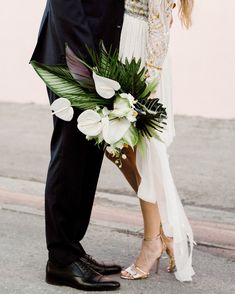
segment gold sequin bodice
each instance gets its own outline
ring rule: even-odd
[[[148,4],[149,0],[126,0],[125,3],[125,9],[126,13],[134,15],[138,17],[146,18],[147,20],[148,14]]]
[[[125,13],[129,14],[136,18],[141,18],[146,20],[148,24],[148,44],[146,44],[147,56],[146,61],[146,65],[148,69],[150,76],[154,76],[158,75],[162,68],[163,63],[168,50],[169,40],[170,23],[172,15],[172,9],[175,7],[174,0],[125,0]]]

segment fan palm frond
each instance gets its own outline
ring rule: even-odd
[[[139,130],[142,136],[145,136],[149,138],[152,137],[158,137],[158,132],[162,132],[163,131],[166,124],[165,120],[167,119],[166,109],[164,108],[162,103],[160,103],[158,98],[154,98],[156,99],[149,99],[143,100],[135,105],[135,110],[136,110],[138,114],[136,124],[137,129]]]

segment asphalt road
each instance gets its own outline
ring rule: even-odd
[[[0,294],[65,294],[86,293],[66,287],[59,287],[48,285],[44,282],[45,276],[45,264],[47,259],[45,247],[44,232],[44,219],[40,216],[5,210],[0,210],[1,235],[0,250],[0,262],[1,266],[0,285]],[[142,281],[127,281],[121,280],[121,290],[114,293],[129,294],[129,293],[144,294],[153,294],[158,293],[171,294],[175,293],[188,294],[229,294],[234,293],[235,289],[234,277],[235,267],[235,263],[223,257],[216,258],[212,255],[196,249],[194,251],[193,264],[196,274],[191,282],[181,283],[175,279],[174,274],[168,274],[166,270],[167,264],[167,259],[163,258],[161,260],[159,274],[152,273],[149,279]],[[107,226],[92,224],[89,229],[83,244],[90,254],[101,260],[118,262],[123,266],[129,265],[134,259],[136,252],[138,252],[141,241],[139,237],[124,233],[118,229]],[[120,280],[119,276],[114,276],[113,278]]]
[[[221,120],[176,116],[176,128],[177,136],[169,151],[172,170],[175,180],[193,229],[198,246],[194,247],[193,260],[193,266],[196,273],[191,283],[180,283],[171,275],[166,272],[167,259],[162,258],[159,275],[153,273],[150,278],[144,281],[121,281],[121,289],[117,293],[151,294],[156,293],[172,294],[178,292],[184,294],[229,294],[235,292],[234,276],[235,272],[234,254],[235,250],[235,220],[234,216],[235,206],[234,192],[235,192],[234,172],[235,157],[233,148],[235,141],[235,120]],[[31,294],[78,293],[78,291],[65,287],[55,287],[48,285],[44,282],[46,255],[43,212],[43,194],[45,178],[49,159],[49,145],[52,128],[51,116],[47,107],[30,104],[16,104],[0,103],[0,267],[1,271],[0,280],[0,294]],[[119,263],[124,267],[128,266],[133,260],[139,250],[141,241],[142,223],[138,201],[118,169],[105,158],[101,174],[89,229],[83,243],[88,253],[92,254],[100,260],[108,261],[112,260]],[[118,276],[113,277],[119,281]]]

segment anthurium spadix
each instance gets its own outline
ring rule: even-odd
[[[93,77],[95,84],[96,92],[102,97],[106,99],[110,99],[111,98],[115,95],[115,91],[118,91],[121,87],[119,83],[117,81],[104,77],[97,75],[93,70]]]
[[[71,105],[71,103],[68,99],[64,98],[57,98],[50,106],[51,111],[52,109],[52,114],[55,115],[61,119],[65,121],[71,121],[73,117],[74,113],[74,111]]]

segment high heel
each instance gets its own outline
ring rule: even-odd
[[[169,263],[167,269],[168,273],[172,273],[176,271],[176,268],[174,256],[170,256],[168,253],[169,259]]]
[[[123,271],[121,273],[120,277],[124,279],[132,280],[145,279],[149,277],[150,273],[145,271],[138,266],[136,264],[133,264],[129,267]],[[156,273],[158,273],[160,259],[164,251],[165,250],[166,250],[165,244],[163,241],[161,233],[154,238],[145,238],[144,237],[143,242],[149,242],[159,240],[161,241],[161,248],[160,253],[153,262],[154,263],[150,264],[150,270],[153,266],[155,261],[156,263]],[[144,254],[143,252],[144,250],[142,244],[142,254]],[[147,255],[146,253],[145,259],[147,259]],[[128,273],[128,275],[127,275],[123,273]]]
[[[157,259],[156,264],[156,269],[155,273],[158,274],[159,269],[159,265],[161,256]]]
[[[176,267],[174,255],[173,250],[173,239],[172,237],[168,237],[164,234],[162,226],[162,224],[160,224],[160,233],[161,233],[164,244],[165,244],[166,250],[165,250],[169,258],[168,266],[167,269],[168,273],[172,273],[176,271]]]

